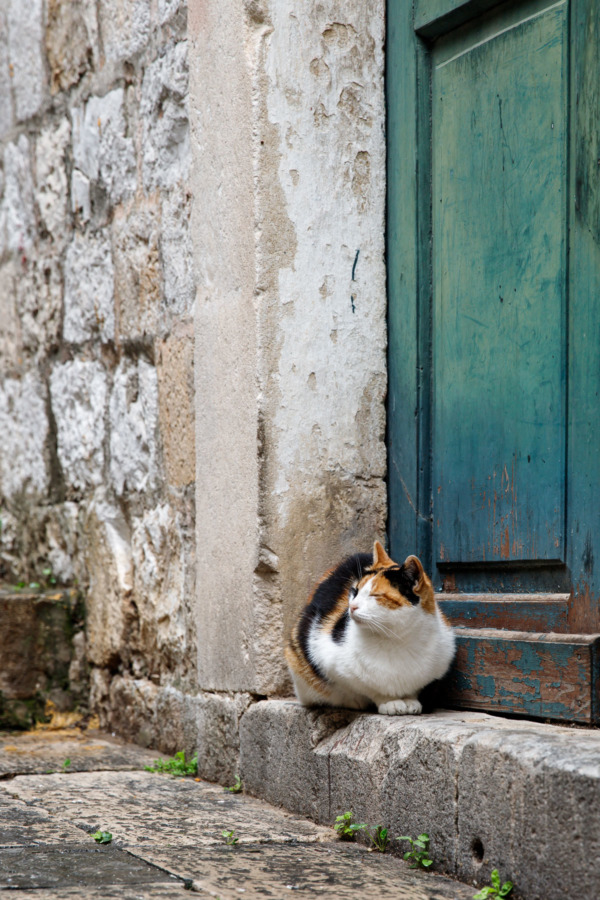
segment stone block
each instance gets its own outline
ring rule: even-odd
[[[103,476],[104,454],[103,444],[104,436],[104,421],[107,393],[107,383],[106,374],[101,363],[75,360],[55,366],[50,376],[50,390],[52,407],[57,429],[57,451],[65,482],[75,489],[83,489],[101,484]]]
[[[58,126],[44,129],[37,139],[35,157],[35,197],[39,211],[41,223],[49,234],[52,243],[59,251],[69,238],[69,188],[66,167],[66,155],[70,142],[71,129],[68,119],[63,119]]]
[[[45,449],[48,427],[46,408],[46,391],[36,372],[29,372],[21,380],[7,378],[0,386],[0,493],[9,499],[20,493],[29,495],[44,494],[48,484]]]
[[[458,876],[467,879],[486,880],[494,867],[515,883],[518,894],[530,900],[562,900],[566,897],[600,897],[600,871],[590,861],[600,859],[600,733],[529,723],[507,723],[504,728],[490,728],[473,736],[462,749],[457,787]]]
[[[118,62],[130,58],[144,49],[150,36],[151,20],[150,12],[151,8],[150,0],[99,0],[99,19],[106,59],[112,62]]]
[[[209,780],[226,784],[233,784],[236,775],[241,772],[239,721],[253,700],[249,694],[222,694],[200,693],[195,699],[197,734],[198,771],[201,776]]]
[[[448,720],[409,717],[402,719],[368,714],[356,716],[346,727],[337,732],[319,748],[329,757],[330,813],[329,823],[333,823],[336,816],[351,808],[358,821],[388,826],[392,835],[428,833],[435,848],[435,860],[447,871],[454,872],[456,865],[456,793],[460,748],[473,732],[451,714]]]
[[[98,33],[95,4],[93,0],[48,0],[45,45],[51,75],[50,88],[52,94],[65,90],[78,83],[82,76],[96,60],[98,53]]]
[[[198,741],[198,698],[173,687],[168,686],[160,688],[157,694],[153,735],[153,743],[161,752],[171,755],[183,750],[188,758],[192,758],[197,749]]]
[[[133,585],[133,576],[130,531],[121,511],[107,502],[99,489],[90,508],[85,527],[85,551],[87,559],[89,583],[86,606],[86,635],[89,660],[99,667],[115,665],[120,658],[125,641],[123,631],[126,623],[129,599]]]
[[[99,189],[105,193],[113,204],[132,196],[136,187],[136,160],[134,140],[127,135],[128,128],[125,112],[125,94],[123,88],[116,88],[102,97],[92,96],[85,105],[76,107],[72,109],[73,131],[73,157],[75,169],[91,182],[97,182]]]
[[[146,679],[117,675],[110,681],[110,693],[108,715],[106,722],[107,727],[124,738],[144,747],[148,746],[153,742],[154,726],[158,689],[156,685]]]
[[[39,112],[47,95],[47,90],[43,49],[44,31],[44,7],[43,0],[33,0],[25,4],[20,0],[8,0],[8,27],[10,60],[17,121],[23,121]]]
[[[161,272],[159,240],[161,227],[160,212],[155,196],[151,196],[137,202],[130,210],[120,205],[115,211],[113,222],[113,253],[115,272],[115,296],[118,334],[122,340],[139,340],[156,334],[161,298]]]
[[[68,708],[74,699],[69,693],[69,673],[73,652],[73,635],[82,625],[79,597],[76,591],[58,591],[45,594],[0,591],[0,657],[2,664],[0,671],[0,727],[30,726],[42,718],[46,700],[52,699],[58,707]]]
[[[158,15],[160,24],[164,25],[168,23],[172,23],[175,18],[187,18],[187,0],[158,0]]]
[[[112,482],[118,495],[126,490],[141,491],[154,489],[158,480],[157,437],[158,415],[158,394],[156,368],[140,358],[136,363],[123,359],[115,372],[113,388],[109,404],[111,428],[110,445],[110,471]]]
[[[330,822],[329,773],[328,752],[320,753],[320,744],[348,722],[348,712],[337,710],[306,710],[294,701],[272,701],[259,702],[251,706],[241,719],[239,729],[241,774],[246,790],[256,796],[322,823]]]
[[[187,105],[188,80],[187,41],[182,41],[166,49],[165,53],[147,67],[143,78],[140,111],[143,127],[143,179],[145,190],[152,191],[161,188],[168,188],[187,178],[190,158],[188,110]]]
[[[5,7],[0,10],[0,141],[4,138],[13,127],[14,115],[9,54],[9,42],[7,9]]]
[[[190,226],[190,215],[191,197],[183,185],[178,184],[165,195],[162,206],[162,223],[160,242],[164,287],[164,304],[166,324],[173,318],[181,320],[192,316],[196,290],[195,283]]]
[[[249,708],[240,721],[241,770],[246,788],[253,794],[324,823],[332,823],[336,815],[350,809],[358,820],[389,826],[392,835],[426,832],[431,836],[431,851],[439,869],[479,885],[489,882],[491,868],[499,868],[502,878],[514,881],[517,895],[530,900],[559,900],[570,896],[593,897],[600,895],[600,876],[591,862],[600,854],[600,733],[525,721],[519,722],[480,713],[439,711],[420,717],[395,718],[347,711],[308,710],[291,701],[264,701]]]
[[[0,368],[7,374],[13,374],[15,369],[19,367],[22,360],[21,326],[17,310],[16,297],[16,286],[18,282],[18,266],[15,260],[11,259],[0,267],[0,308],[3,312],[0,316]]]
[[[173,510],[165,504],[147,512],[140,518],[134,519],[132,529],[132,549],[134,568],[134,598],[136,613],[136,637],[132,643],[151,673],[168,672],[184,673],[190,666],[194,668],[192,659],[193,645],[189,645],[193,614],[188,605],[185,590],[185,572],[186,562],[182,538]]]
[[[53,245],[39,245],[37,254],[33,254],[25,261],[21,260],[19,267],[19,276],[16,282],[16,305],[20,323],[23,350],[39,358],[58,346],[62,321],[63,277],[60,257]]]
[[[110,239],[108,231],[101,231],[97,236],[76,234],[66,252],[65,272],[64,315],[63,334],[66,341],[78,343],[97,337],[104,343],[113,339],[115,331],[114,302],[114,275]]]
[[[26,255],[33,246],[36,230],[36,221],[34,205],[34,189],[31,169],[30,146],[27,137],[22,134],[16,143],[9,143],[4,150],[4,188],[0,208],[0,256],[7,252],[17,253],[27,261]]]
[[[193,483],[195,478],[195,427],[193,366],[194,358],[193,328],[182,333],[178,333],[159,343],[157,372],[158,376],[159,406],[159,414],[167,478],[171,484],[180,487]]]

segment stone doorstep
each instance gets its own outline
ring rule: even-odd
[[[600,897],[600,731],[507,719],[482,713],[441,711],[419,717],[394,718],[342,710],[305,710],[296,701],[268,700],[253,704],[240,719],[240,771],[246,791],[323,824],[331,824],[337,814],[352,809],[357,821],[390,826],[392,835],[430,833],[432,855],[441,870],[466,882],[489,883],[490,869],[497,867],[502,878],[514,881],[516,896],[527,900],[563,900],[574,897],[596,900]]]

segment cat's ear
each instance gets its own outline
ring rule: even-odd
[[[411,554],[405,561],[402,568],[410,580],[413,586],[413,589],[417,594],[422,587],[425,576],[424,569],[419,559],[415,556]]]
[[[388,555],[379,541],[375,541],[373,553],[373,568],[387,567],[395,564]]]

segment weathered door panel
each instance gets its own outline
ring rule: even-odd
[[[388,0],[388,102],[389,442],[390,540],[392,556],[418,552],[431,573],[447,614],[459,628],[459,651],[446,700],[454,705],[594,722],[600,721],[598,643],[592,633],[600,630],[600,349],[600,15],[596,0],[530,0],[500,3],[487,0]]]
[[[600,645],[600,635],[546,634],[488,629],[483,631],[464,628],[457,630],[457,654],[454,666],[447,679],[445,699],[458,708],[481,709],[591,724],[599,721],[598,673]]]
[[[567,78],[566,3],[533,13],[528,3],[488,20],[475,21],[435,43],[432,52],[433,288],[433,562],[484,562],[488,560],[564,560],[564,541],[566,300]]]

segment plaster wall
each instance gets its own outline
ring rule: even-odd
[[[195,328],[196,371],[198,676],[200,688],[213,691],[246,691],[263,696],[287,692],[290,687],[281,652],[286,633],[316,578],[347,552],[370,547],[385,528],[385,350],[384,204],[385,178],[383,71],[384,2],[320,2],[310,12],[296,0],[222,3],[191,3],[189,20],[192,141],[193,243],[199,278]]]

